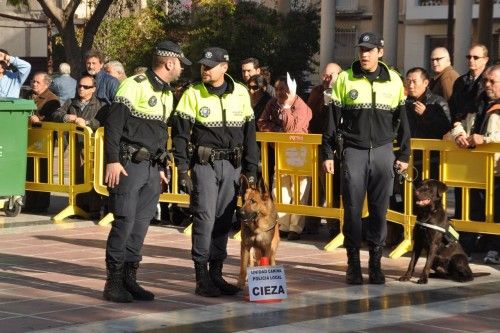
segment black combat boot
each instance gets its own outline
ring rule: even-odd
[[[359,248],[346,248],[348,260],[348,265],[346,275],[346,284],[357,285],[363,284],[363,280],[362,275],[360,263],[360,255]]]
[[[209,297],[217,297],[221,295],[221,290],[215,286],[210,277],[206,263],[195,263],[196,285],[195,293],[202,296]]]
[[[123,263],[114,263],[106,262],[107,277],[103,293],[103,298],[109,301],[121,303],[128,303],[133,301],[133,296],[127,290],[124,285],[124,267]]]
[[[385,284],[385,276],[381,269],[381,260],[383,252],[383,246],[370,246],[369,251],[369,284]]]
[[[148,301],[152,301],[155,297],[153,293],[142,288],[137,282],[137,270],[139,266],[139,262],[126,262],[124,266],[124,285],[127,291],[132,295],[134,300]]]
[[[216,261],[210,261],[209,274],[212,281],[216,287],[220,289],[222,295],[234,295],[240,291],[240,288],[234,285],[232,285],[225,281],[222,276],[223,260],[218,260]]]

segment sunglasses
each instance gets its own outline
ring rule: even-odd
[[[483,58],[484,58],[484,57],[472,55],[466,55],[466,59],[470,60],[471,58],[475,60],[477,60]]]
[[[431,60],[431,62],[437,61],[438,62],[445,58],[446,57],[439,57],[437,58],[433,58],[429,59]]]
[[[259,89],[259,86],[257,85],[250,85],[248,86],[249,90],[251,90],[255,91]]]
[[[94,88],[94,86],[86,85],[79,84],[78,87],[78,88],[82,88],[86,90],[93,88]]]

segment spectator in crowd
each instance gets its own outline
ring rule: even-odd
[[[238,195],[237,183],[242,173],[246,175],[250,183],[255,181],[259,157],[255,136],[255,123],[249,95],[245,86],[235,81],[227,73],[230,58],[226,50],[219,47],[211,47],[204,50],[202,58],[199,60],[201,81],[192,85],[184,92],[172,116],[172,136],[175,160],[179,173],[178,181],[181,190],[191,195],[190,208],[193,214],[192,243],[191,253],[195,268],[196,283],[195,294],[206,297],[217,297],[221,295],[233,295],[239,292],[240,288],[227,282],[222,275],[224,261],[227,257],[228,236],[236,206]],[[189,153],[190,144],[195,147],[192,158]]]
[[[125,70],[123,64],[118,61],[114,60],[112,61],[108,61],[104,66],[104,71],[110,75],[116,78],[120,82],[127,78]]]
[[[260,74],[257,74],[250,77],[247,81],[247,86],[250,94],[252,107],[254,111],[255,119],[258,120],[267,104],[272,98],[266,90],[268,84],[266,78]]]
[[[346,284],[362,284],[363,280],[360,261],[360,249],[362,241],[362,226],[361,217],[364,198],[368,197],[369,224],[366,237],[369,247],[369,260],[368,271],[370,284],[385,284],[385,275],[381,268],[381,260],[387,233],[387,224],[386,215],[393,188],[394,168],[404,172],[407,168],[410,155],[410,134],[404,104],[404,87],[398,73],[379,60],[384,55],[384,41],[377,33],[368,32],[360,35],[357,46],[359,59],[353,63],[350,69],[340,73],[332,89],[330,106],[331,110],[328,114],[321,149],[324,167],[327,172],[334,173],[333,154],[339,154],[343,158],[342,179],[342,195],[344,211],[343,233],[348,262],[346,277]],[[400,134],[397,138],[400,148],[395,157],[393,142],[398,130]]]
[[[451,122],[453,127],[457,126],[463,122],[466,128],[470,129],[477,113],[484,109],[488,102],[488,96],[484,94],[483,77],[483,73],[486,68],[489,59],[488,54],[488,50],[483,44],[475,44],[470,48],[466,57],[469,67],[469,71],[458,78],[453,85],[453,92],[450,100]],[[462,207],[462,188],[455,187],[455,217],[460,218]],[[462,241],[467,252],[471,252],[468,249],[472,247],[475,242],[475,236],[468,233],[463,233]],[[466,136],[457,136],[460,145],[467,146]]]
[[[311,110],[307,105],[296,93],[296,82],[288,77],[279,77],[275,83],[276,97],[269,102],[257,123],[259,130],[263,132],[307,133],[312,114]],[[310,179],[307,177],[300,177],[299,182],[299,189],[295,189],[292,176],[288,175],[281,175],[281,182],[282,202],[286,204],[291,203],[294,197],[293,193],[297,190],[299,191],[300,204],[307,204],[310,187]],[[304,228],[305,220],[304,216],[294,214],[282,213],[278,213],[280,230],[282,236],[286,236],[288,240],[298,240]],[[275,173],[272,187],[274,197],[276,197],[276,175]]]
[[[272,82],[271,72],[267,66],[263,66],[259,68],[261,69],[260,73],[267,81],[267,85],[266,90],[269,94],[272,97],[276,97],[275,91]]]
[[[473,148],[479,145],[500,142],[500,65],[495,65],[486,69],[483,74],[483,83],[484,93],[487,97],[487,103],[484,108],[475,114],[474,121],[470,122],[462,122],[453,127],[452,134],[458,146],[462,148]],[[485,194],[484,190],[474,189],[470,189],[470,219],[478,221],[485,221]],[[499,222],[500,218],[500,153],[496,153],[494,159],[494,220]],[[498,259],[498,253],[500,242],[498,237],[490,237],[490,251],[484,259],[485,262],[494,263],[500,263]],[[470,244],[470,241],[466,238],[465,249],[469,255],[474,251],[474,244]]]
[[[59,65],[59,69],[60,75],[54,78],[49,88],[54,94],[58,96],[61,104],[63,104],[68,100],[75,97],[77,81],[70,76],[71,68],[69,64],[64,62]]]
[[[0,49],[0,97],[6,97],[19,98],[21,87],[26,80],[31,70],[31,65],[18,57],[12,56],[4,49]],[[10,68],[16,69],[14,71]]]
[[[51,83],[51,79],[47,72],[36,72],[31,81],[31,85],[32,93],[31,97],[35,102],[37,109],[34,115],[30,116],[29,120],[31,124],[39,123],[42,121],[51,121],[54,113],[60,106],[59,98],[48,89]],[[25,194],[25,205],[24,210],[33,213],[42,213],[46,212],[50,205],[50,192],[45,192],[31,191],[27,190]],[[48,161],[45,159],[40,159],[40,177],[39,179],[41,183],[46,183],[48,180],[47,176]],[[33,159],[28,159],[27,164],[27,181],[34,181],[33,163]]]
[[[414,67],[407,71],[406,75],[405,84],[407,92],[406,107],[409,125],[412,138],[435,139],[442,139],[445,133],[450,130],[450,111],[447,103],[444,98],[431,92],[428,88],[429,84],[429,76],[426,70],[420,67]]]
[[[330,63],[325,66],[322,75],[322,79],[321,83],[313,87],[309,96],[307,103],[312,111],[312,118],[309,125],[309,133],[316,134],[322,134],[324,129],[326,114],[328,109],[325,105],[325,101],[324,92],[331,94],[331,87],[335,82],[342,69],[337,63]],[[320,202],[319,204],[323,206],[325,203],[325,170],[321,167],[318,173],[319,183],[319,190]],[[322,219],[318,217],[308,217],[305,227],[305,231],[313,234],[317,233]],[[333,236],[339,231],[339,225],[340,221],[336,219],[327,219],[330,235]],[[340,198],[340,194],[338,186],[334,186],[334,200],[339,204]],[[340,184],[340,177],[339,173],[334,173],[333,178],[334,185]]]
[[[45,72],[38,72],[34,74],[31,84],[32,93],[31,97],[35,102],[37,109],[36,113],[30,117],[30,124],[38,123],[41,121],[50,121],[53,114],[60,106],[60,102],[58,97],[54,93],[50,91],[49,87],[51,83],[51,77]]]
[[[270,74],[266,67],[266,76],[262,72],[262,68],[261,68],[259,60],[255,58],[246,58],[241,63],[241,68],[243,81],[247,84],[250,77],[254,75],[261,74],[266,78],[267,82],[266,91],[273,97],[275,97],[275,92],[273,87],[270,83]]]
[[[471,131],[476,115],[482,111],[489,102],[489,97],[484,93],[483,74],[489,60],[487,48],[483,44],[478,44],[471,47],[466,57],[469,65],[469,71],[457,79],[453,87],[453,93],[450,101],[451,119],[453,127],[461,126]],[[455,136],[458,141],[460,141],[456,143],[463,147],[467,146],[467,138],[470,133],[465,133],[468,135],[463,135]]]
[[[431,67],[435,75],[431,80],[429,85],[429,89],[435,94],[443,97],[448,102],[452,94],[454,81],[460,76],[452,66],[449,53],[447,49],[443,47],[437,47],[432,51],[430,59],[431,63]]]
[[[428,88],[429,84],[429,74],[424,68],[418,67],[413,67],[407,71],[405,81],[405,87],[407,92],[407,96],[405,104],[411,136],[412,138],[431,139],[442,139],[445,133],[447,133],[451,127],[450,122],[450,113],[448,105],[444,98],[431,92]],[[403,185],[400,181],[399,177],[395,177],[395,182],[394,195],[391,199],[391,209],[395,210],[402,211],[403,207],[404,196]],[[432,151],[430,157],[430,178],[439,179],[439,152]],[[422,174],[422,152],[418,150],[414,151],[413,164],[417,171],[414,177]]]
[[[85,58],[85,62],[87,73],[95,77],[97,84],[97,89],[96,94],[99,99],[104,101],[108,105],[110,105],[114,99],[119,85],[118,79],[103,71],[104,57],[100,52],[96,50],[91,50],[86,53]]]
[[[82,76],[78,82],[77,91],[77,96],[65,102],[58,110],[53,113],[52,120],[56,122],[73,123],[83,127],[88,126],[94,131],[101,126],[101,121],[97,116],[100,110],[106,104],[102,101],[98,100],[95,94],[96,90],[96,81],[94,77],[89,74]]]
[[[265,77],[259,73],[255,75],[251,76],[247,83],[247,85],[250,95],[252,108],[254,112],[256,122],[259,119],[268,103],[272,98],[267,91],[267,87],[268,83]],[[272,179],[274,173],[275,155],[274,150],[272,145],[268,144],[268,159],[267,163],[268,169],[268,181]],[[262,165],[259,161],[259,172],[262,173]],[[235,229],[239,228],[239,223],[235,223]],[[258,144],[260,150],[260,141]]]
[[[77,91],[77,96],[67,101],[56,111],[52,114],[52,120],[56,122],[73,123],[83,127],[88,126],[94,131],[98,129],[102,124],[103,120],[100,116],[99,112],[105,104],[103,101],[98,100],[95,95],[96,87],[96,82],[93,76],[87,74],[81,77],[78,82]],[[92,189],[90,192],[78,194],[76,200],[76,205],[87,212],[93,217],[99,217],[100,210],[102,204],[100,196]],[[81,136],[77,136],[76,163],[77,161],[75,172],[77,185],[83,183],[84,179],[84,166],[85,160],[82,152],[84,147],[84,144]]]

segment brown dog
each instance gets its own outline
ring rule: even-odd
[[[445,278],[450,278],[455,281],[462,282],[473,281],[473,274],[469,266],[467,256],[460,244],[453,236],[450,232],[446,232],[449,227],[449,221],[444,210],[442,203],[442,194],[447,191],[447,187],[444,183],[431,179],[429,180],[424,180],[421,185],[415,191],[417,210],[417,223],[414,228],[413,233],[413,250],[411,260],[407,272],[398,281],[409,281],[414,271],[415,266],[422,250],[426,250],[427,254],[427,260],[420,277],[417,283],[425,285],[428,281],[429,274],[431,267],[435,272],[434,276]]]
[[[261,178],[258,181],[257,186],[253,185],[249,186],[248,179],[243,175],[240,180],[242,191],[242,206],[238,213],[241,224],[241,256],[240,273],[238,281],[238,287],[243,288],[246,283],[247,267],[252,267],[264,256],[269,258],[270,265],[276,265],[275,257],[280,238],[279,237],[279,229],[277,212],[268,189]],[[253,251],[254,258],[250,258]]]

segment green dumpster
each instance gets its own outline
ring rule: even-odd
[[[34,101],[30,100],[10,98],[0,98],[0,197],[5,197],[22,196],[25,192],[27,151],[27,140],[28,118],[32,112],[36,107]]]

